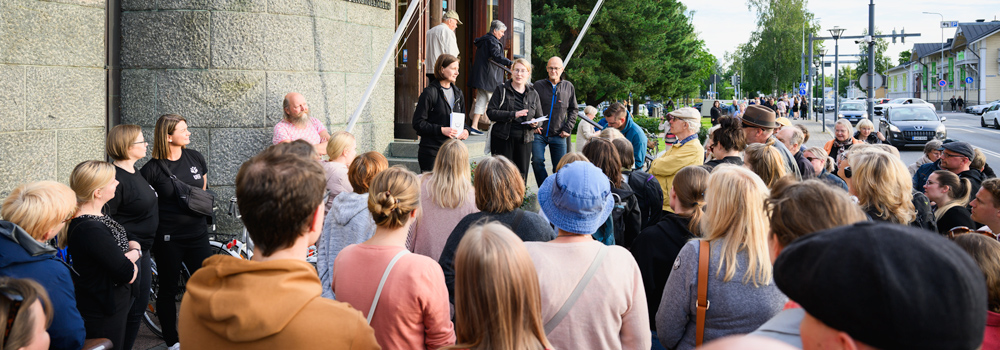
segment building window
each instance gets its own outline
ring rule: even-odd
[[[525,45],[525,22],[521,20],[514,19],[513,24],[513,57],[518,58],[525,58],[526,54]]]

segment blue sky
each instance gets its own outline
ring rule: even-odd
[[[905,43],[889,44],[888,55],[895,61],[901,51],[909,50],[913,43],[941,42],[940,16],[921,13],[925,11],[942,13],[945,20],[955,20],[963,22],[971,22],[981,18],[991,22],[994,18],[1000,19],[1000,0],[957,0],[947,1],[907,0],[875,0],[876,27],[885,34],[890,34],[894,28],[898,30],[905,28],[906,33],[921,33],[920,37],[908,37]],[[751,32],[756,28],[756,15],[747,6],[745,0],[680,0],[691,10],[695,11],[694,25],[710,51],[721,61],[725,51],[734,52],[737,45],[747,41]],[[828,35],[827,29],[837,26],[847,29],[843,35],[860,35],[862,30],[868,27],[868,0],[814,0],[808,2],[808,8],[818,19],[824,35]],[[840,54],[854,54],[859,53],[854,40],[841,40]],[[955,29],[944,29],[945,40],[954,36]],[[826,44],[832,54],[834,42]]]

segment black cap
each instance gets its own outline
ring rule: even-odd
[[[966,142],[958,141],[953,142],[943,143],[941,148],[938,150],[946,150],[960,154],[970,159],[970,161],[974,159],[975,155],[973,146]]]
[[[880,349],[976,349],[982,344],[987,314],[987,290],[983,273],[965,251],[943,237],[912,227],[886,223],[863,222],[857,224],[830,229],[804,236],[783,249],[774,265],[774,280],[779,289],[811,315],[830,327],[845,332],[858,341]]]

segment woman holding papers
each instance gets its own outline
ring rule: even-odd
[[[418,162],[422,173],[432,170],[439,149],[444,142],[453,138],[461,140],[468,138],[469,133],[464,127],[464,101],[462,91],[454,85],[459,73],[459,60],[455,55],[443,54],[437,58],[434,69],[434,76],[439,80],[430,82],[420,95],[414,114],[412,123],[415,130],[420,137],[418,153]]]
[[[522,58],[514,61],[512,68],[512,79],[499,86],[494,92],[487,108],[487,117],[496,123],[490,128],[490,147],[492,155],[500,155],[508,158],[515,164],[522,177],[526,182],[531,153],[531,143],[533,139],[533,131],[540,121],[544,121],[542,114],[542,109],[538,95],[528,82],[531,74],[532,66],[528,60]]]

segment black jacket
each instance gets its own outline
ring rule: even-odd
[[[504,57],[501,41],[491,33],[487,34],[474,40],[474,44],[476,48],[475,56],[467,85],[474,88],[489,91],[494,91],[503,80],[502,70],[497,66],[489,62],[491,60],[503,66],[508,67],[512,65],[512,61]]]
[[[625,211],[623,216],[624,226],[624,230],[621,231],[615,228],[616,244],[629,248],[631,247],[633,242],[641,231],[642,218],[638,198],[629,184],[623,181],[621,189],[616,188],[612,185],[611,190],[613,194],[617,194],[625,204]],[[622,232],[622,237],[617,237],[620,232]],[[615,221],[615,225],[619,224]]]
[[[643,230],[635,240],[630,251],[639,267],[648,301],[647,304],[651,329],[655,329],[655,315],[658,309],[665,284],[672,270],[673,265],[680,251],[687,242],[695,237],[689,230],[690,217],[683,216],[670,212],[666,212],[658,223]]]
[[[441,128],[450,126],[451,112],[463,113],[465,110],[462,92],[452,83],[452,88],[455,92],[455,109],[449,105],[444,95],[444,91],[439,81],[432,81],[423,91],[419,97],[413,117],[413,128],[421,138],[420,145],[433,147],[435,150],[450,138],[442,133]]]
[[[970,198],[973,198],[979,190],[983,182],[986,178],[981,171],[973,169],[971,169],[958,174],[959,178],[966,179],[970,180],[971,187]]]
[[[623,175],[628,179],[627,183],[632,189],[638,200],[641,216],[641,228],[644,229],[654,224],[660,220],[664,199],[662,188],[655,176],[639,170],[623,171]]]
[[[570,82],[562,79],[555,87],[555,97],[553,100],[553,87],[551,83],[548,79],[537,80],[533,85],[535,90],[539,97],[541,103],[543,115],[547,115],[549,120],[541,124],[542,130],[548,130],[547,136],[553,136],[558,137],[560,132],[565,132],[573,135],[576,122],[578,106],[574,85]]]
[[[533,141],[533,129],[520,123],[543,116],[538,94],[530,84],[525,84],[525,90],[523,94],[523,107],[528,110],[528,115],[521,117],[514,117],[518,109],[514,104],[514,100],[518,98],[510,80],[497,87],[492,96],[488,105],[486,113],[490,120],[495,122],[492,128],[491,137],[509,141],[514,133],[520,133],[524,143],[529,143]]]

